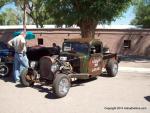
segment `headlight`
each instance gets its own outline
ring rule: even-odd
[[[66,61],[67,59],[67,57],[65,57],[61,56],[60,59],[62,61]]]
[[[51,65],[51,70],[53,73],[57,71],[58,69],[59,71],[59,65],[56,63]]]
[[[30,63],[30,67],[33,68],[35,68],[37,64],[37,62],[35,61],[31,61]]]

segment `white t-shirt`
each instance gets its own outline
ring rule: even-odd
[[[15,37],[8,42],[9,45],[14,47],[15,51],[15,52],[22,53],[27,51],[26,47],[26,43],[25,38],[21,35],[19,35]],[[23,45],[23,49],[20,48],[20,45]]]

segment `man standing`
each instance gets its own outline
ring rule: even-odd
[[[25,32],[21,32],[20,35],[17,36],[12,39],[8,42],[8,45],[14,47],[15,51],[14,62],[13,71],[14,75],[14,79],[16,83],[20,82],[20,75],[22,71],[24,68],[28,68],[29,66],[28,59],[26,55],[27,48],[26,47],[26,42],[25,40],[26,34]]]
[[[53,54],[55,55],[59,55],[60,53],[61,48],[57,45],[56,44],[56,43],[51,44],[53,45]]]

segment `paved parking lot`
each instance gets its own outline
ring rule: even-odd
[[[52,94],[50,87],[42,86],[41,87],[38,83],[35,87],[31,88],[30,87],[26,88],[22,87],[19,85],[16,86],[11,80],[10,78],[0,79],[0,113],[116,113],[114,112],[123,113],[150,113],[150,75],[149,71],[133,71],[135,70],[128,71],[122,71],[121,68],[124,69],[131,66],[136,70],[138,68],[142,68],[146,69],[146,70],[150,68],[150,62],[148,61],[146,65],[145,63],[141,64],[136,63],[133,65],[125,62],[120,63],[120,71],[116,77],[109,77],[101,76],[97,78],[99,79],[80,82],[78,84],[74,84],[66,97],[58,99]],[[134,65],[140,65],[135,68]]]

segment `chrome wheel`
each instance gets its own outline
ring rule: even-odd
[[[52,84],[54,94],[59,98],[66,96],[69,91],[71,85],[70,80],[70,79],[67,75],[59,73],[55,75],[55,78],[53,82],[53,86]]]
[[[0,76],[4,77],[5,76],[8,74],[9,70],[7,66],[5,65],[0,65]]]
[[[59,91],[62,95],[66,94],[69,90],[70,86],[70,83],[67,78],[62,78],[64,79],[60,80],[59,85]]]
[[[113,67],[113,73],[116,74],[117,74],[118,70],[118,65],[115,63]]]
[[[107,65],[106,68],[108,75],[109,76],[113,77],[117,75],[118,71],[118,62],[115,60],[110,60]]]

